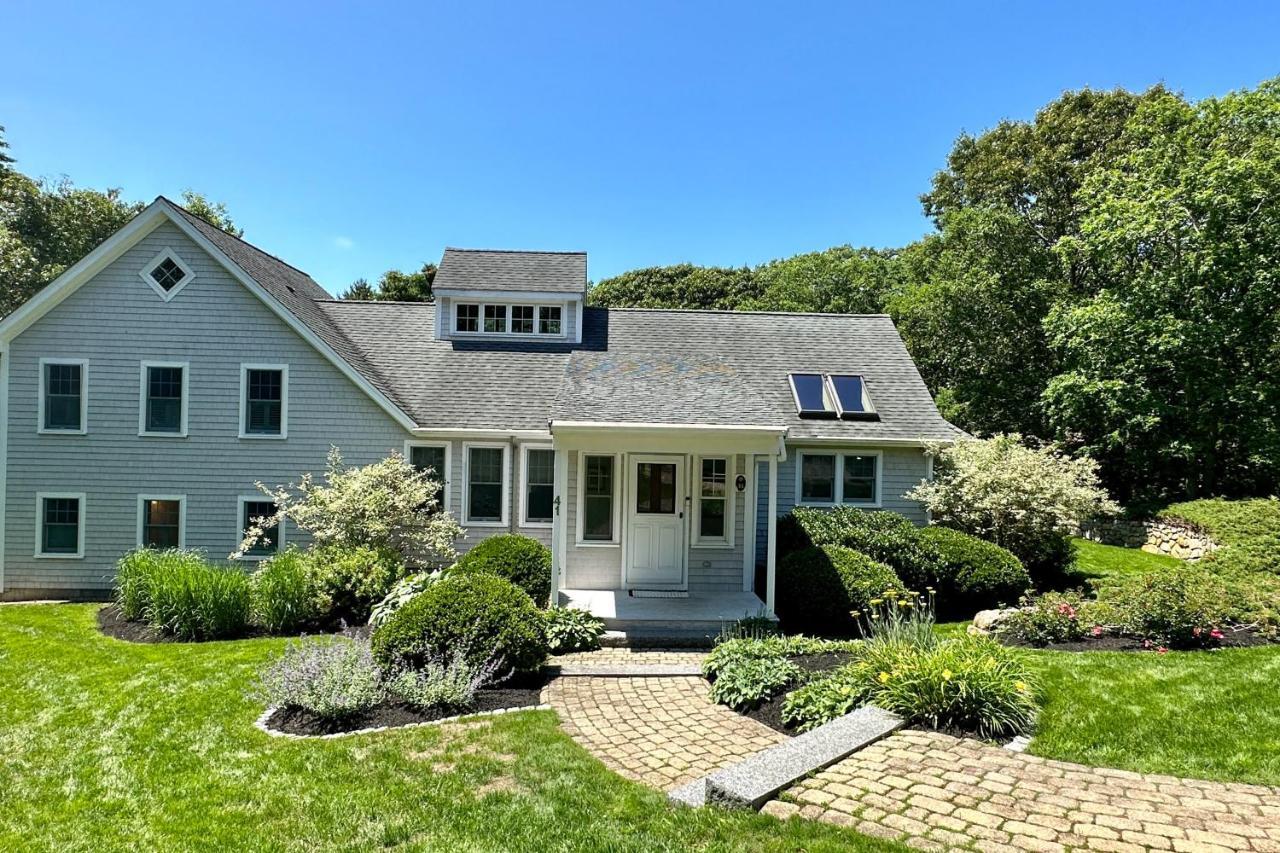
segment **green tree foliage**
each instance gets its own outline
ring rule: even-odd
[[[434,299],[432,288],[437,269],[437,265],[425,262],[419,270],[407,273],[397,270],[389,270],[382,275],[376,286],[372,285],[364,278],[357,279],[339,298],[348,300],[372,300],[414,302],[430,302]]]
[[[190,213],[219,228],[237,237],[242,237],[244,233],[243,229],[237,226],[231,218],[225,204],[221,202],[211,202],[202,194],[187,188],[182,194],[184,208]]]
[[[1057,306],[1045,323],[1052,343],[1065,368],[1048,386],[1045,396],[1053,429],[1103,461],[1108,483],[1127,498],[1126,485],[1141,485],[1140,498],[1221,493],[1246,494],[1273,489],[1280,474],[1280,276],[1275,254],[1280,242],[1280,79],[1253,89],[1191,104],[1170,94],[1144,102],[1125,128],[1127,153],[1092,173],[1080,193],[1084,214],[1080,238],[1062,241],[1057,250],[1070,263],[1079,259],[1098,272],[1098,293],[1076,304]]]
[[[732,310],[760,296],[760,287],[750,268],[697,267],[688,263],[669,266],[638,269],[600,282],[590,289],[587,300],[592,304],[603,307],[713,309]]]
[[[902,285],[904,272],[896,251],[840,246],[823,251],[807,253],[755,267],[754,276],[761,294],[756,300],[749,300],[737,307],[767,310],[837,313],[884,313],[888,295]]]

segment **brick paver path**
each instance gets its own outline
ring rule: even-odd
[[[794,814],[852,827],[865,834],[899,839],[920,850],[946,849],[1059,851],[1068,850],[1127,851],[1166,850],[1205,853],[1232,851],[1280,851],[1280,788],[1221,783],[1087,767],[1018,753],[974,741],[907,730],[876,743],[783,792],[782,797],[766,805],[764,811],[783,818]]]
[[[783,740],[787,737],[708,700],[708,683],[700,677],[560,677],[545,688],[541,700],[557,710],[563,727],[570,736],[618,774],[667,790],[678,787]]]
[[[706,651],[661,649],[623,648],[606,648],[588,652],[578,652],[552,656],[549,663],[553,665],[579,665],[596,666],[619,665],[631,666],[637,665],[672,666],[686,665],[699,667],[706,655]]]

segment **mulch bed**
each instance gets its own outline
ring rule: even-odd
[[[324,720],[299,709],[277,709],[265,722],[266,727],[274,731],[290,734],[313,736],[341,733],[379,727],[397,727],[420,723],[425,723],[461,715],[500,710],[526,708],[539,705],[542,687],[550,680],[545,673],[517,676],[500,686],[483,689],[477,693],[474,707],[463,709],[441,709],[421,710],[400,702],[385,702],[366,712],[338,721]]]
[[[783,724],[782,711],[786,695],[791,691],[787,690],[757,707],[738,712],[785,735],[796,736],[799,732]],[[793,656],[788,659],[807,673],[820,673],[833,670],[852,660],[853,655],[848,653],[825,653],[827,654]]]
[[[125,620],[117,604],[109,604],[99,609],[97,616],[99,631],[106,636],[129,642],[148,644],[156,643],[209,642],[201,640],[183,640],[164,633],[143,622]],[[345,627],[341,630],[318,628],[309,632],[309,635],[327,635],[340,634],[354,637],[368,634],[367,625],[351,628]],[[230,639],[245,639],[275,636],[261,628],[251,626],[242,634]]]
[[[1105,634],[1098,637],[1088,636],[1080,640],[1037,645],[996,633],[995,638],[1010,647],[1069,652],[1099,652],[1108,651],[1131,652],[1159,652],[1160,644],[1130,637]],[[1222,639],[1205,646],[1177,651],[1211,651],[1224,648],[1246,648],[1264,646],[1280,643],[1280,638],[1260,633],[1248,628],[1225,630]]]

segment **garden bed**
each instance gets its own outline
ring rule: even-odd
[[[105,636],[132,643],[152,644],[177,643],[197,643],[212,642],[209,640],[185,640],[159,630],[144,622],[127,620],[123,617],[120,607],[116,604],[109,604],[100,608],[97,613],[97,622],[100,632]],[[222,639],[255,639],[284,635],[272,634],[260,626],[249,626],[246,630],[234,636]],[[308,633],[312,634],[340,634],[354,637],[369,634],[366,625],[354,628],[345,628],[339,631],[316,628]]]
[[[517,677],[501,685],[478,690],[474,705],[467,708],[418,708],[396,700],[385,701],[371,709],[336,721],[323,718],[296,708],[277,708],[261,722],[269,732],[300,736],[319,736],[357,732],[362,730],[393,728],[429,723],[462,716],[536,707],[540,705],[542,688],[551,680],[548,674],[542,672]]]
[[[1157,652],[1170,650],[1156,642],[1105,633],[1099,637],[1087,636],[1077,640],[1057,642],[1039,645],[996,633],[995,637],[1002,643],[1011,647],[1064,652]],[[1272,645],[1280,643],[1280,637],[1261,633],[1248,628],[1225,629],[1222,639],[1210,644],[1196,647],[1176,649],[1180,651],[1212,651],[1228,648],[1249,648]]]

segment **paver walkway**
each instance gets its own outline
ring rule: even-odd
[[[909,730],[890,737],[859,752],[783,792],[781,799],[765,805],[763,811],[782,818],[795,814],[852,827],[865,834],[898,839],[920,850],[948,849],[1062,851],[1067,849],[1109,851],[1169,850],[1190,853],[1221,853],[1228,851],[1280,851],[1280,788],[1222,783],[1088,767],[1017,753],[975,741]]]
[[[552,665],[571,665],[594,666],[621,665],[629,666],[638,665],[671,666],[687,665],[699,668],[706,655],[706,651],[661,649],[650,649],[621,647],[619,648],[607,648],[586,652],[578,652],[553,656],[548,663]]]

